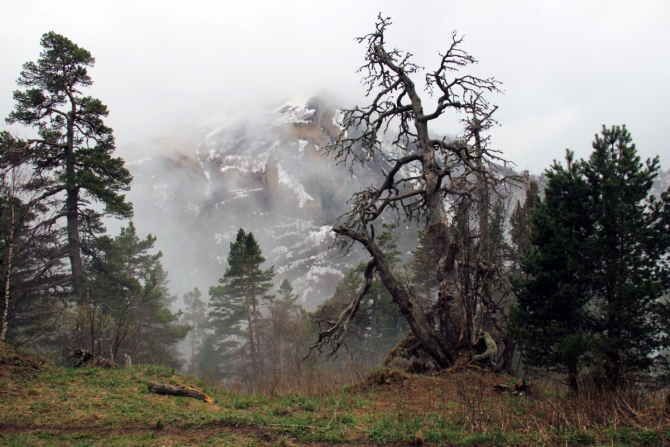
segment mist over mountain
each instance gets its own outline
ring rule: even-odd
[[[323,147],[340,132],[336,109],[315,96],[295,99],[267,112],[216,119],[173,137],[146,141],[123,147],[119,151],[134,177],[132,189],[128,195],[135,208],[134,221],[140,233],[152,233],[158,237],[157,247],[164,252],[163,262],[170,274],[172,290],[181,294],[197,286],[204,292],[224,274],[229,246],[240,227],[255,234],[267,260],[266,266],[274,265],[278,280],[289,278],[306,308],[313,309],[333,292],[337,281],[363,258],[363,254],[355,251],[345,259],[329,248],[334,240],[329,223],[348,209],[346,202],[353,191],[375,182],[381,174],[374,164],[364,166],[352,174],[323,155]]]
[[[285,277],[292,282],[303,305],[310,311],[333,294],[336,285],[346,272],[368,256],[358,247],[344,258],[331,248],[335,235],[330,231],[332,222],[348,209],[347,201],[354,191],[379,182],[385,162],[377,160],[355,168],[353,173],[323,154],[323,148],[340,133],[337,108],[315,95],[293,99],[274,109],[216,118],[168,137],[144,141],[119,148],[119,155],[125,159],[134,179],[128,198],[134,203],[135,215],[134,220],[140,234],[151,233],[158,237],[157,247],[164,252],[163,262],[170,274],[172,292],[181,295],[197,286],[205,293],[224,273],[230,244],[240,227],[255,234],[267,260],[266,266],[275,265],[277,284]],[[670,184],[670,172],[661,172],[654,190],[657,195]],[[546,180],[542,174],[529,176],[539,182],[541,191]],[[405,253],[414,247],[402,242],[411,238],[401,238],[401,247]],[[410,236],[416,228],[402,228],[403,235]],[[520,199],[524,191],[515,187],[513,194]],[[391,154],[394,149],[389,143],[383,149]]]

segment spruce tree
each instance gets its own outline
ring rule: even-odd
[[[67,241],[74,293],[78,301],[83,300],[85,275],[82,257],[83,236],[102,231],[100,219],[103,215],[124,218],[132,217],[132,206],[121,192],[128,190],[132,178],[121,159],[112,157],[115,145],[112,129],[106,126],[102,119],[108,115],[108,109],[100,100],[82,94],[82,89],[93,84],[87,70],[96,62],[88,51],[78,46],[62,35],[50,31],[41,37],[42,52],[37,62],[29,62],[24,65],[17,83],[27,89],[14,91],[15,109],[6,120],[8,124],[19,123],[35,128],[39,137],[28,141],[28,151],[31,163],[41,179],[32,186],[41,190],[41,199],[58,199],[61,208],[54,220],[66,219]],[[103,205],[102,211],[87,205],[92,201]]]
[[[86,301],[85,312],[88,316],[85,328],[90,330],[91,350],[105,356],[110,348],[115,358],[124,352],[133,354],[135,363],[152,363],[179,366],[180,362],[175,346],[187,336],[190,326],[177,322],[182,314],[171,312],[170,306],[175,297],[169,294],[167,274],[160,261],[163,253],[148,254],[154,247],[156,238],[150,235],[140,240],[132,221],[114,238],[104,236],[97,239],[92,256],[88,258],[91,264],[86,266],[90,276],[90,284],[87,288]],[[105,327],[105,322],[111,323]]]
[[[260,304],[270,302],[274,297],[268,293],[273,286],[271,282],[274,276],[274,266],[264,271],[260,267],[265,260],[255,238],[251,232],[247,234],[244,230],[239,229],[235,242],[230,243],[230,250],[227,261],[229,266],[219,281],[220,285],[211,287],[209,292],[210,296],[209,311],[210,326],[214,328],[222,342],[228,342],[246,338],[251,361],[251,367],[253,375],[258,375],[262,370],[263,365],[262,361],[259,332]]]
[[[278,289],[278,293],[279,297],[278,301],[284,306],[289,309],[293,309],[300,306],[297,302],[299,296],[293,293],[294,289],[291,283],[288,279],[284,278],[281,283]]]
[[[527,276],[519,278],[511,278],[517,297],[517,305],[511,309],[509,329],[513,338],[518,341],[525,355],[524,360],[527,365],[547,368],[560,373],[568,373],[570,389],[577,391],[580,358],[586,353],[586,305],[589,301],[588,286],[584,281],[588,268],[582,261],[582,253],[589,235],[588,186],[583,177],[583,163],[574,161],[574,154],[568,150],[566,157],[567,164],[565,168],[557,162],[546,172],[548,179],[544,200],[536,202],[531,215],[531,229],[530,240],[533,248],[521,257],[521,269]]]

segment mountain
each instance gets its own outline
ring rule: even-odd
[[[267,260],[266,266],[275,265],[277,285],[284,277],[291,281],[304,306],[311,311],[332,294],[337,283],[349,269],[368,257],[359,247],[344,257],[331,247],[335,239],[330,229],[336,217],[347,211],[347,201],[353,192],[380,181],[386,162],[372,161],[351,171],[323,154],[323,148],[340,133],[338,109],[317,97],[309,96],[294,99],[274,109],[215,118],[167,137],[137,143],[118,149],[134,177],[132,188],[128,195],[135,207],[135,223],[140,234],[152,233],[158,237],[156,246],[164,252],[163,262],[170,274],[172,290],[180,295],[197,286],[205,293],[224,273],[230,243],[240,227],[255,234]],[[401,250],[408,253],[413,247],[415,228],[402,229]],[[655,195],[667,189],[670,182],[670,171],[660,173],[654,188]],[[517,199],[523,200],[523,188],[515,187],[509,212]],[[547,178],[543,175],[530,175],[543,191]],[[382,149],[391,157],[397,149],[386,143]],[[513,171],[501,167],[501,174],[510,175]],[[400,175],[410,175],[411,166]]]
[[[204,292],[224,274],[229,246],[240,227],[253,232],[257,238],[269,265],[275,265],[277,284],[284,278],[289,278],[306,308],[313,309],[332,293],[342,275],[365,257],[358,251],[345,258],[329,248],[335,239],[329,224],[347,209],[346,203],[352,192],[377,181],[382,173],[371,164],[351,172],[323,155],[323,147],[340,132],[337,110],[316,97],[302,97],[265,112],[214,119],[169,138],[160,138],[123,147],[118,152],[135,178],[128,197],[135,207],[135,223],[140,233],[151,233],[158,237],[157,246],[164,252],[163,263],[170,273],[172,290],[182,293],[198,285]]]

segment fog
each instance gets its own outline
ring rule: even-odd
[[[363,61],[363,49],[353,38],[371,31],[378,11],[394,18],[389,35],[390,43],[415,54],[417,63],[429,69],[435,65],[437,51],[447,47],[452,29],[466,36],[464,47],[481,61],[475,72],[502,80],[505,93],[493,99],[500,107],[498,118],[502,126],[494,131],[494,144],[523,169],[539,172],[569,147],[586,156],[594,135],[602,124],[627,124],[643,156],[661,155],[663,160],[669,153],[662,130],[670,110],[670,27],[670,4],[666,1],[484,1],[480,2],[424,1],[419,4],[403,1],[333,2],[285,1],[207,2],[159,1],[29,1],[4,2],[0,19],[0,114],[5,117],[14,106],[11,97],[22,63],[38,58],[40,34],[50,30],[63,34],[96,56],[91,93],[110,107],[109,125],[114,128],[119,146],[151,137],[168,135],[188,123],[201,120],[218,109],[285,100],[296,95],[326,90],[350,105],[363,100],[363,90],[355,70]]]
[[[315,96],[297,97],[280,107],[208,119],[201,125],[182,129],[178,137],[154,139],[128,145],[119,149],[134,177],[133,187],[128,196],[135,206],[135,223],[140,232],[151,232],[158,237],[157,246],[164,251],[163,263],[170,272],[171,289],[180,295],[196,286],[205,291],[220,278],[226,266],[229,244],[234,241],[239,228],[253,232],[270,266],[274,264],[277,284],[285,278],[291,281],[303,305],[311,310],[330,296],[343,275],[363,259],[357,252],[345,258],[328,249],[335,242],[329,224],[346,211],[346,202],[352,193],[379,180],[379,171],[368,166],[356,168],[354,176],[323,156],[323,148],[340,129],[334,125],[336,107]]]

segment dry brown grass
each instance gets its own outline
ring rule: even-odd
[[[499,434],[501,438],[518,439],[521,445],[600,445],[662,445],[670,442],[670,408],[665,400],[663,391],[633,389],[613,391],[586,385],[580,394],[574,395],[562,386],[533,386],[528,394],[516,396],[495,391],[494,386],[501,383],[513,384],[513,379],[507,376],[484,372],[464,371],[436,378],[411,376],[404,380],[397,380],[390,384],[388,392],[376,395],[372,412],[377,420],[392,415],[399,421],[408,423],[418,418],[427,421],[433,419],[436,427],[446,420],[466,433]]]
[[[394,370],[376,370],[366,376],[366,370],[345,365],[342,369],[304,368],[301,373],[270,383],[258,383],[244,395],[233,387],[244,385],[228,383],[228,389],[207,387],[191,376],[186,377],[166,368],[145,366],[113,370],[57,368],[47,365],[37,371],[31,366],[38,361],[28,356],[18,358],[25,366],[22,374],[8,359],[17,352],[3,351],[3,369],[13,368],[12,374],[0,377],[0,445],[70,445],[86,438],[88,445],[271,445],[282,442],[297,445],[375,445],[564,446],[670,446],[670,411],[661,393],[648,390],[607,391],[587,386],[581,394],[573,395],[560,386],[536,383],[528,395],[518,396],[495,392],[494,385],[515,383],[509,376],[473,370],[466,370],[434,377],[410,375]],[[205,386],[204,391],[215,399],[212,405],[194,400],[149,394],[146,385],[149,380],[195,387]]]
[[[372,368],[368,365],[345,362],[337,365],[328,364],[324,365],[308,365],[285,374],[281,374],[276,377],[264,376],[254,380],[233,379],[224,383],[205,380],[211,386],[220,387],[239,394],[245,394],[269,396],[284,396],[290,394],[299,394],[308,396],[325,394],[337,392],[344,386],[359,383],[365,380]]]

